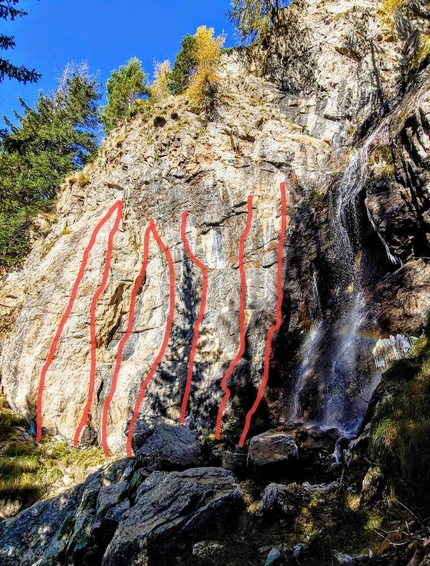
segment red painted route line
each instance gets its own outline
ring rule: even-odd
[[[273,334],[280,329],[282,315],[281,311],[283,299],[282,284],[282,276],[283,250],[285,237],[287,209],[285,183],[280,183],[281,203],[281,227],[278,248],[277,273],[277,293],[276,320],[275,324],[269,328],[266,341],[264,360],[264,365],[263,378],[253,405],[247,414],[243,431],[239,442],[239,446],[243,446],[245,442],[249,429],[252,417],[258,407],[263,395],[265,387],[267,383],[269,375],[269,366]]]
[[[108,279],[113,249],[113,243],[115,234],[118,229],[121,220],[122,206],[122,202],[120,207],[114,224],[109,234],[108,243],[108,248],[105,262],[105,266],[102,281],[95,293],[92,300],[90,310],[90,343],[91,347],[90,354],[90,376],[87,403],[86,403],[80,423],[75,431],[74,442],[74,446],[78,445],[80,436],[83,429],[87,422],[93,400],[95,384],[96,373],[97,355],[96,351],[97,347],[96,334],[96,311],[98,299],[102,294],[106,287]]]
[[[145,230],[143,247],[144,253],[144,259],[139,273],[133,288],[130,301],[130,306],[127,329],[118,346],[115,366],[110,390],[103,407],[101,432],[102,444],[105,455],[109,456],[109,451],[107,443],[107,423],[110,404],[114,396],[116,390],[119,373],[121,367],[123,350],[132,332],[134,319],[137,294],[141,286],[145,276],[149,258],[149,238],[152,231],[151,223]]]
[[[204,314],[206,306],[208,283],[208,275],[207,270],[203,263],[192,253],[186,235],[186,224],[189,211],[184,211],[182,215],[181,232],[181,237],[187,254],[193,263],[199,267],[202,272],[202,287],[201,302],[198,316],[193,326],[193,340],[189,358],[186,385],[181,409],[180,422],[184,423],[188,401],[191,389],[194,360],[199,337],[199,330]]]
[[[117,218],[114,227],[111,231],[109,237],[109,243],[112,244],[113,235],[118,227],[122,211],[122,201],[117,201],[99,222],[93,232],[89,243],[84,251],[82,262],[76,279],[74,283],[69,301],[51,345],[47,359],[42,369],[40,377],[37,400],[36,419],[37,431],[35,440],[40,441],[42,437],[42,407],[43,393],[45,382],[47,372],[53,360],[57,346],[65,325],[73,307],[77,294],[78,289],[84,275],[88,260],[89,254],[93,247],[99,232],[104,225],[111,217],[117,211]],[[108,253],[110,263],[111,250]],[[104,288],[101,284],[99,290]]]
[[[252,222],[252,196],[248,195],[248,213],[246,226],[240,238],[239,251],[239,264],[241,287],[239,317],[240,331],[240,339],[238,352],[236,356],[230,364],[221,382],[221,387],[225,393],[221,401],[218,413],[216,427],[216,440],[221,438],[222,417],[226,404],[230,396],[230,390],[228,387],[228,381],[234,369],[244,354],[245,348],[245,318],[246,296],[247,289],[246,284],[246,277],[244,265],[245,245],[245,240],[250,231]]]
[[[168,319],[165,330],[163,342],[159,352],[151,367],[147,376],[141,387],[139,395],[135,405],[134,412],[130,424],[127,441],[127,455],[132,457],[132,439],[136,422],[138,417],[139,410],[145,394],[147,387],[151,380],[158,366],[166,351],[173,322],[175,305],[175,281],[174,264],[170,252],[160,238],[157,231],[154,220],[151,217],[150,222],[151,230],[158,245],[164,253],[168,262],[170,279],[170,294]],[[146,248],[146,253],[148,253]]]

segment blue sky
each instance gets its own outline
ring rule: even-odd
[[[131,57],[136,56],[142,61],[144,70],[152,79],[154,59],[158,61],[169,59],[173,62],[183,37],[188,33],[193,34],[198,26],[214,27],[216,35],[227,33],[226,47],[237,44],[235,31],[227,19],[226,13],[229,7],[229,0],[25,0],[21,0],[17,6],[29,14],[12,22],[1,21],[1,33],[15,36],[16,46],[13,50],[0,51],[0,56],[17,65],[23,64],[30,69],[34,68],[43,75],[38,83],[25,85],[6,78],[0,85],[0,118],[4,114],[13,119],[12,109],[21,110],[16,96],[20,95],[31,107],[36,100],[39,89],[48,94],[55,88],[57,76],[68,62],[88,62],[90,72],[97,74],[97,79],[104,85],[112,70],[126,63]]]

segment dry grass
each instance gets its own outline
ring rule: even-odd
[[[0,519],[8,517],[31,505],[39,500],[56,495],[65,489],[84,481],[88,474],[100,467],[108,461],[113,461],[119,457],[114,455],[107,460],[100,448],[95,447],[88,450],[82,450],[70,446],[65,442],[58,442],[53,439],[45,439],[39,444],[32,440],[24,441],[18,440],[17,427],[24,427],[25,421],[8,407],[3,397],[0,397]]]

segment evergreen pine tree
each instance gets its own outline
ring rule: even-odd
[[[266,33],[269,26],[276,18],[278,13],[281,9],[289,4],[291,0],[231,0],[231,8],[229,12],[229,20],[233,22],[240,34],[242,41],[249,42],[261,37]]]
[[[149,95],[149,90],[146,84],[147,75],[145,73],[139,60],[135,57],[129,60],[127,64],[122,66],[117,70],[113,70],[106,84],[107,92],[107,105],[101,108],[100,118],[106,132],[107,133],[117,126],[122,119],[124,119],[132,107],[136,99]]]
[[[15,79],[25,84],[28,82],[37,82],[41,75],[34,70],[36,69],[30,70],[23,66],[18,67],[6,59],[0,58],[0,83],[7,77],[11,79]],[[27,12],[19,9],[16,6],[20,0],[5,0],[0,2],[0,19],[9,20],[13,21],[17,17],[27,15]],[[15,46],[14,37],[0,34],[0,50],[7,50],[12,48]]]
[[[169,89],[171,93],[175,95],[183,93],[188,87],[192,75],[195,70],[197,64],[196,53],[196,37],[188,34],[183,39],[181,45],[181,49],[177,55],[170,76]]]
[[[68,174],[84,165],[95,156],[97,149],[97,138],[95,129],[98,125],[97,102],[100,97],[97,83],[86,73],[86,69],[68,67],[62,78],[61,84],[51,97],[40,94],[34,109],[20,99],[23,115],[15,113],[20,125],[15,126],[5,118],[10,130],[0,134],[0,266],[6,267],[20,259],[28,247],[28,229],[34,216],[41,210],[47,209],[58,191],[63,178]]]

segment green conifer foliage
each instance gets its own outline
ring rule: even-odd
[[[0,58],[0,84],[6,76],[10,79],[15,79],[25,84],[28,82],[35,82],[42,76],[34,70],[36,69],[30,70],[23,66],[18,67],[6,59]],[[9,20],[14,20],[15,18],[27,15],[27,12],[19,9],[16,6],[20,0],[5,0],[0,2],[0,19]],[[0,50],[7,50],[12,48],[15,46],[14,37],[0,34]]]
[[[170,76],[169,89],[171,93],[176,95],[184,92],[188,87],[192,75],[195,70],[197,64],[196,51],[196,37],[188,34],[183,39],[181,45],[181,49],[177,55]]]
[[[19,120],[19,126],[15,126],[5,118],[10,130],[0,133],[0,268],[7,268],[20,259],[28,248],[28,230],[32,220],[39,211],[47,209],[58,191],[63,178],[68,174],[84,165],[95,156],[97,149],[97,141],[95,129],[98,125],[97,102],[100,97],[97,84],[86,72],[85,68],[74,68],[68,67],[62,77],[61,84],[51,97],[40,94],[34,109],[20,99],[23,115],[15,113]]]
[[[289,4],[291,0],[231,0],[231,8],[229,12],[229,19],[236,27],[240,34],[242,41],[247,42],[253,41],[260,37],[264,36],[270,24],[275,20],[278,13],[282,8]]]
[[[136,99],[144,97],[149,95],[149,90],[146,84],[147,76],[144,71],[140,61],[135,57],[129,60],[127,64],[122,66],[117,70],[113,70],[106,84],[107,92],[107,105],[101,108],[100,116],[106,133],[110,132],[114,128],[118,125],[121,120],[125,118],[128,113],[131,109]]]

